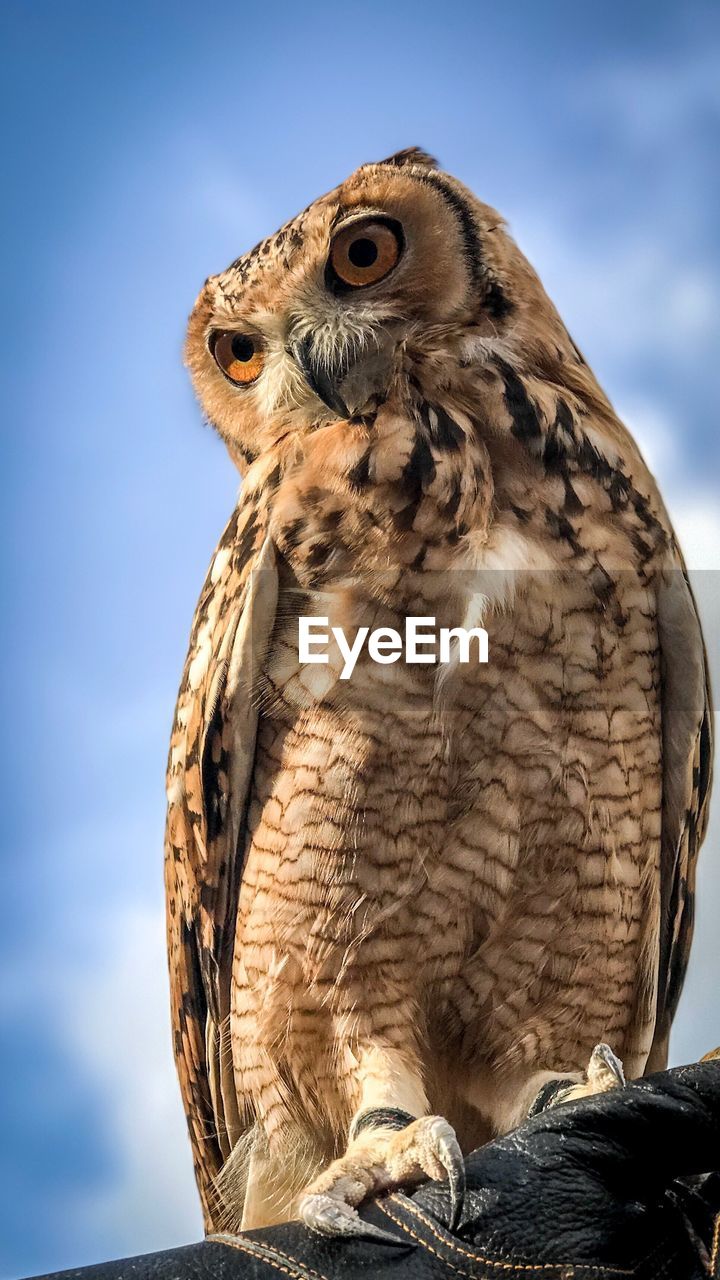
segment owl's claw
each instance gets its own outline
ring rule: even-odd
[[[622,1062],[605,1042],[596,1045],[591,1055],[586,1074],[588,1085],[592,1086],[594,1092],[606,1092],[613,1088],[625,1087],[626,1081]]]
[[[557,1105],[603,1093],[625,1086],[626,1082],[623,1066],[621,1061],[607,1044],[599,1043],[592,1051],[586,1071],[579,1077],[559,1077],[548,1081],[540,1090],[535,1099],[529,1112],[530,1117]]]
[[[300,1217],[305,1226],[312,1231],[329,1237],[346,1239],[350,1238],[406,1248],[413,1247],[412,1242],[385,1230],[368,1221],[364,1221],[353,1207],[346,1202],[324,1193],[305,1195],[300,1204]]]
[[[454,1232],[459,1224],[464,1204],[466,1185],[465,1165],[461,1149],[452,1129],[441,1120],[441,1123],[448,1132],[442,1131],[436,1139],[436,1153],[447,1174],[450,1197],[450,1217],[448,1228],[450,1232]]]
[[[462,1153],[453,1129],[442,1116],[430,1115],[409,1122],[399,1131],[382,1124],[368,1129],[362,1127],[351,1141],[345,1155],[334,1161],[310,1186],[300,1202],[300,1214],[303,1221],[311,1229],[326,1235],[373,1239],[388,1244],[408,1243],[360,1219],[355,1207],[382,1191],[414,1187],[428,1178],[439,1180],[447,1178],[450,1203],[450,1231],[455,1229],[461,1216],[465,1193],[465,1168]]]

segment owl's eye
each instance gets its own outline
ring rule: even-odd
[[[353,223],[341,229],[334,238],[331,245],[329,264],[334,283],[349,288],[359,288],[377,283],[386,277],[398,263],[403,249],[403,239],[400,224],[391,219],[383,220],[373,218]]]
[[[236,385],[248,385],[257,379],[263,368],[264,356],[261,339],[256,335],[243,333],[231,330],[216,331],[210,338],[210,349],[218,366],[228,379]]]

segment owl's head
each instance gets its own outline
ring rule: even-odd
[[[452,177],[440,171],[426,153],[414,147],[378,163],[364,165],[340,185],[204,285],[190,319],[185,355],[203,409],[239,463],[252,460],[289,432],[308,430],[332,419],[361,416],[431,373],[436,386],[468,363],[468,351],[506,350],[513,341],[526,348],[569,341],[535,274],[507,233],[501,218]]]

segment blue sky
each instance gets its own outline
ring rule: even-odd
[[[720,617],[715,570],[720,565],[720,246],[717,235],[720,137],[720,11],[716,4],[487,2],[234,5],[5,0],[2,15],[3,200],[0,209],[6,324],[0,355],[5,403],[3,525],[4,673],[0,1085],[0,1275],[20,1275],[183,1242],[200,1231],[190,1164],[169,1052],[161,888],[164,762],[173,703],[195,600],[210,553],[233,503],[238,480],[219,443],[201,424],[180,359],[184,321],[202,281],[362,162],[419,143],[504,213],[619,409],[639,437],[661,481],[693,567],[716,648]],[[713,920],[720,918],[720,822],[716,820],[704,861],[697,947],[672,1049],[677,1061],[720,1042]]]

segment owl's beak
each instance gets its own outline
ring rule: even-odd
[[[329,409],[343,419],[348,419],[363,412],[371,404],[377,404],[385,398],[393,361],[394,346],[391,341],[372,334],[361,348],[352,343],[329,359],[318,353],[312,334],[290,342],[289,351],[302,372],[309,387]]]
[[[337,382],[345,376],[347,370],[331,370],[324,361],[318,358],[314,350],[312,334],[302,339],[290,344],[290,351],[311,389],[327,407],[344,419],[351,416],[349,409],[339,392]]]

